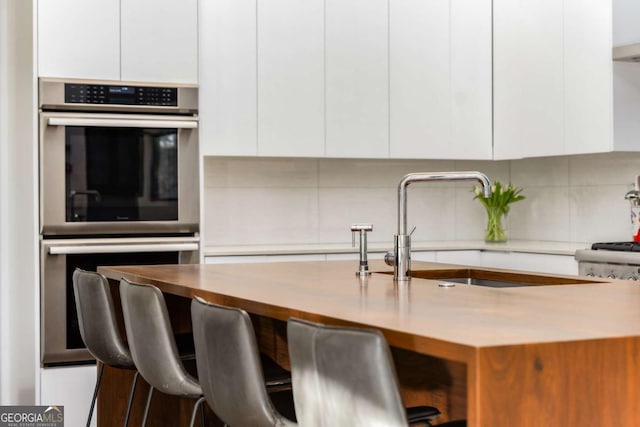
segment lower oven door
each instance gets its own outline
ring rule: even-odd
[[[199,259],[199,237],[180,237],[176,238],[131,238],[109,239],[70,239],[42,240],[41,245],[41,356],[43,365],[79,364],[94,361],[84,346],[79,330],[73,290],[72,277],[73,271],[77,268],[93,271],[100,265],[135,265],[197,263]]]

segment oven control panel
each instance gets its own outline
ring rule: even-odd
[[[176,107],[178,104],[178,89],[175,87],[160,87],[140,86],[74,83],[65,83],[65,103],[70,104],[96,104],[157,106]]]

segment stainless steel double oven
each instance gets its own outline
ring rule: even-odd
[[[51,79],[41,79],[39,83],[40,131],[39,163],[40,179],[41,285],[42,363],[46,365],[85,363],[92,360],[79,334],[71,277],[75,267],[92,270],[101,265],[163,264],[199,262],[199,215],[198,94],[196,86]]]

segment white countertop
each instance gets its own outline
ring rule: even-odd
[[[412,242],[412,251],[431,251],[474,250],[508,252],[518,252],[563,255],[573,255],[577,249],[589,248],[592,244],[583,242],[567,242],[520,240],[511,240],[505,243],[486,243],[481,240],[467,240],[463,241],[436,241]],[[314,244],[279,244],[257,245],[218,246],[208,245],[204,247],[204,256],[276,255],[315,254],[344,253],[357,253],[359,248],[353,247],[348,243],[316,243]],[[379,252],[385,252],[393,248],[392,242],[369,242],[368,251],[372,253]]]

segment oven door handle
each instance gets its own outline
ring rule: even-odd
[[[197,251],[199,246],[198,243],[168,243],[164,244],[128,244],[114,245],[110,244],[106,245],[63,245],[49,246],[48,253],[52,255],[87,254],[104,253],[120,253],[143,252],[165,252],[188,251]]]
[[[149,119],[103,118],[90,118],[68,117],[49,117],[47,123],[51,126],[74,126],[97,127],[124,127],[147,128],[166,128],[189,129],[194,129],[198,128],[198,122],[194,119],[189,120],[171,119],[167,118],[155,120]]]

